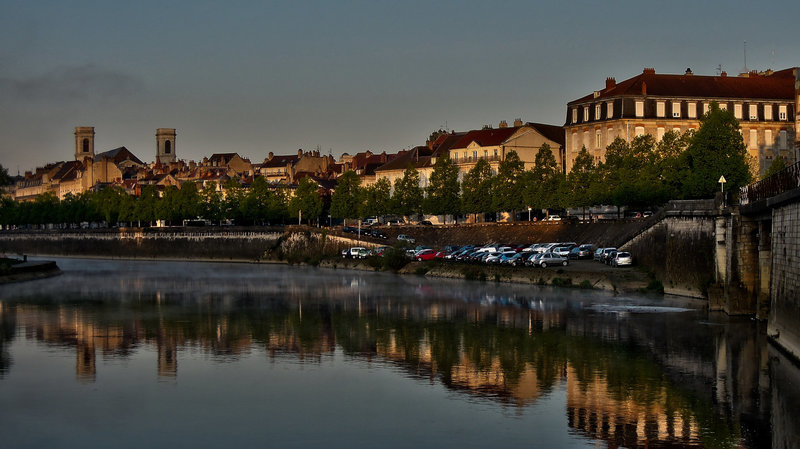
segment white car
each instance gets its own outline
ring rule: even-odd
[[[415,243],[415,239],[405,234],[400,234],[397,236],[397,240],[400,241],[404,241],[412,244]]]
[[[369,252],[368,248],[362,247],[352,247],[342,251],[342,258],[363,258],[367,256]]]

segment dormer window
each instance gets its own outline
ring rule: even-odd
[[[573,123],[577,123],[578,119],[577,118],[577,114],[578,110],[577,108],[573,108],[572,111],[572,118],[571,122]]]
[[[596,106],[595,104],[595,120],[600,120],[602,115],[602,106],[601,104],[597,104]]]
[[[787,120],[787,106],[785,105],[781,105],[780,104],[779,109],[778,119],[782,121]]]
[[[586,105],[583,109],[583,121],[585,122],[589,121],[589,107],[587,106]]]
[[[764,116],[764,120],[769,121],[773,120],[773,106],[770,104],[765,104],[763,107]]]
[[[756,104],[750,104],[749,107],[749,119],[752,121],[758,120],[758,108]]]
[[[681,103],[673,100],[672,105],[672,117],[675,118],[680,118],[681,116]]]
[[[607,119],[611,119],[612,118],[614,114],[613,107],[613,102],[608,102],[606,105],[606,117]]]
[[[663,101],[657,101],[656,106],[656,116],[660,118],[665,116],[665,102]]]

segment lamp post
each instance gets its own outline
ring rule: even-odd
[[[725,199],[724,190],[724,184],[727,182],[723,174],[719,179],[718,182],[721,186],[721,190],[723,203],[723,207],[725,207],[725,203],[726,203]]]
[[[531,219],[531,213],[532,209],[529,205],[527,208],[528,212],[528,220],[530,223]]]

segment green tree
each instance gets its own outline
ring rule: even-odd
[[[289,203],[289,213],[291,217],[299,216],[300,211],[302,211],[302,215],[309,223],[313,220],[319,220],[323,207],[323,203],[319,193],[319,185],[311,177],[303,177],[300,181],[293,197]]]
[[[709,111],[701,117],[699,127],[681,158],[682,176],[682,196],[688,199],[713,197],[719,188],[718,180],[722,175],[726,178],[728,190],[734,191],[750,182],[752,178],[749,163],[749,158],[742,137],[739,124],[731,111],[720,109],[716,102],[712,102]]]
[[[391,207],[391,184],[388,178],[382,177],[376,183],[366,187],[362,190],[363,208],[361,215],[365,217],[375,216],[380,217],[387,215],[390,211]]]
[[[558,169],[558,165],[554,155],[548,144],[544,143],[539,149],[535,157],[535,164],[532,170],[523,174],[524,200],[526,205],[535,209],[541,209],[560,208],[564,202],[565,194],[563,191],[564,183],[563,175]]]
[[[181,221],[189,219],[195,219],[199,216],[201,208],[201,198],[196,183],[192,181],[187,181],[182,184],[179,190],[176,204],[173,206],[177,208],[176,213],[177,219]]]
[[[157,219],[168,221],[169,224],[174,225],[178,222],[179,218],[178,213],[179,193],[179,189],[175,186],[170,185],[165,187],[163,194],[157,203],[155,211],[155,215]]]
[[[140,195],[136,201],[134,208],[134,218],[138,223],[140,227],[142,222],[152,225],[156,218],[159,199],[158,193],[154,185],[146,185],[142,187]]]
[[[788,165],[786,161],[783,157],[779,155],[779,156],[774,159],[767,171],[762,175],[761,179],[765,179],[778,173],[784,170]]]
[[[693,130],[689,130],[683,133],[672,131],[666,132],[662,138],[656,145],[655,151],[656,155],[655,173],[665,191],[666,196],[670,199],[675,199],[680,197],[681,187],[681,157],[691,141],[693,134]]]
[[[483,159],[479,159],[474,167],[465,174],[462,184],[462,212],[470,214],[481,214],[493,211],[493,207],[492,203],[494,180],[491,167],[487,160]]]
[[[445,155],[438,158],[434,165],[429,184],[427,188],[427,196],[424,203],[424,210],[428,213],[436,215],[455,215],[459,212],[461,207],[460,198],[460,187],[458,179],[459,173],[458,167],[450,160],[449,156]]]
[[[218,191],[216,181],[210,181],[201,189],[200,194],[201,201],[200,210],[200,215],[204,218],[214,223],[218,223],[224,218],[224,204],[222,192]]]
[[[506,211],[510,212],[512,221],[515,220],[516,211],[525,207],[524,200],[524,184],[523,182],[524,164],[514,150],[506,154],[504,161],[500,161],[493,191],[493,207],[495,211]]]
[[[330,211],[331,216],[335,218],[348,219],[358,218],[360,212],[361,196],[360,179],[354,171],[348,170],[338,178],[336,187],[332,196]]]
[[[416,215],[421,213],[423,198],[423,190],[420,186],[420,179],[419,172],[410,165],[404,171],[402,177],[395,180],[392,202],[396,213],[407,216]]]
[[[91,196],[92,206],[96,213],[109,225],[116,224],[119,220],[123,198],[127,193],[120,187],[113,186],[106,187],[96,192]]]
[[[266,178],[259,176],[254,179],[239,205],[241,214],[245,221],[254,224],[261,224],[273,217],[273,211],[275,204],[272,191]]]
[[[243,220],[242,208],[241,206],[244,200],[245,192],[238,180],[232,178],[227,181],[224,188],[224,200],[223,204],[224,212],[223,214],[226,219],[232,220],[238,224]]]
[[[598,204],[597,198],[599,197],[600,181],[600,174],[595,163],[594,158],[584,146],[578,154],[573,164],[572,169],[567,176],[567,183],[570,189],[569,196],[569,204],[574,207],[582,207],[585,216],[586,207]]]
[[[7,169],[2,166],[2,164],[0,164],[0,193],[4,191],[4,187],[11,184],[11,178],[9,177]]]

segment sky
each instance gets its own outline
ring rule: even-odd
[[[145,162],[154,161],[156,128],[177,128],[176,155],[183,160],[199,160],[214,153],[234,152],[260,163],[269,153],[288,154],[314,149],[337,156],[369,150],[393,152],[423,144],[431,132],[440,128],[463,131],[517,119],[563,126],[568,102],[604,87],[606,76],[622,81],[651,66],[659,73],[682,73],[690,67],[696,75],[716,75],[719,67],[733,75],[746,67],[752,71],[800,66],[800,41],[797,37],[800,1],[584,1],[556,2],[518,1],[226,1],[93,1],[3,0],[0,4],[0,163],[12,175],[52,162],[73,159],[75,126],[95,126],[95,152],[125,146]]]

